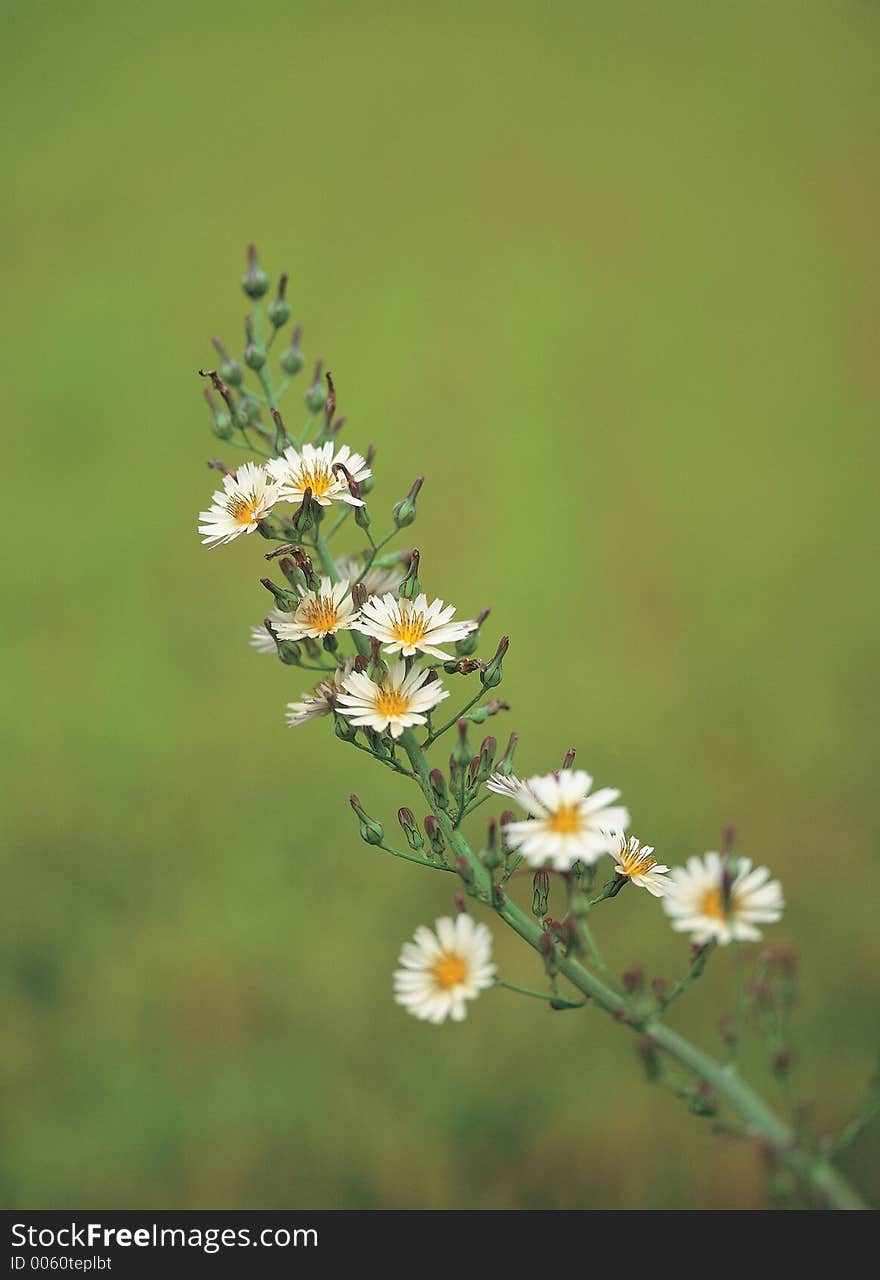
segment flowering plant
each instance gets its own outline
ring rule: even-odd
[[[346,419],[338,416],[333,378],[318,359],[304,397],[309,417],[301,433],[292,435],[278,408],[282,397],[304,366],[299,325],[279,354],[280,382],[269,368],[272,349],[291,317],[284,274],[263,313],[269,282],[251,246],[242,286],[254,307],[245,322],[246,343],[241,363],[215,338],[219,367],[201,371],[215,437],[250,457],[235,469],[213,459],[223,481],[198,524],[205,545],[216,546],[255,532],[274,546],[264,554],[284,579],[260,578],[274,605],[250,637],[254,649],[310,674],[316,683],[286,708],[290,728],[321,718],[341,742],[364,753],[411,785],[426,814],[420,824],[407,804],[396,813],[405,848],[397,845],[354,794],[349,798],[364,842],[399,859],[454,878],[456,914],[419,928],[402,949],[393,982],[396,1001],[408,1012],[427,1022],[461,1021],[478,995],[498,986],[544,1002],[555,1012],[595,1006],[632,1033],[648,1080],[671,1089],[695,1115],[713,1118],[718,1129],[761,1144],[778,1202],[837,1208],[865,1207],[832,1161],[879,1109],[876,1086],[841,1135],[823,1139],[777,1116],[740,1074],[736,1059],[748,1015],[767,1042],[773,1069],[791,1102],[789,1023],[796,976],[795,952],[785,943],[765,947],[748,981],[742,945],[761,941],[763,927],[780,921],[784,904],[780,883],[735,850],[732,831],[726,831],[721,848],[671,869],[629,831],[630,817],[615,787],[596,787],[569,750],[558,769],[525,778],[515,774],[516,732],[499,753],[496,736],[471,737],[510,707],[496,693],[503,680],[509,638],[479,657],[488,609],[469,620],[424,589],[419,551],[390,546],[416,519],[422,476],[392,508],[390,528],[377,538],[368,501],[374,483],[372,446],[362,454],[337,441]],[[594,916],[620,895],[642,889],[655,898],[675,930],[689,935],[692,950],[682,978],[670,987],[633,969],[618,980],[606,966],[594,933]],[[734,1016],[721,1020],[725,1054],[714,1058],[670,1028],[666,1015],[703,973],[713,952],[730,945],[736,957],[740,991]],[[525,989],[502,978],[493,963],[489,925],[472,919],[471,908],[491,915],[535,950],[542,989]],[[498,798],[513,805],[489,819],[479,837],[464,834],[475,811]],[[531,881],[530,911],[518,902],[516,888],[526,875]],[[356,547],[342,554],[336,538],[354,525]],[[563,905],[558,917],[550,911],[551,891]],[[247,385],[245,368],[255,376],[259,389]]]

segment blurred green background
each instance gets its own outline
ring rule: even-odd
[[[195,369],[211,361],[210,334],[240,343],[244,246],[253,238],[269,271],[286,269],[307,355],[328,358],[353,447],[378,443],[377,527],[419,470],[427,474],[415,535],[430,587],[469,614],[492,603],[487,639],[513,633],[504,691],[526,772],[553,768],[571,743],[600,783],[620,785],[640,833],[671,863],[716,845],[724,822],[737,824],[741,849],[781,875],[789,904],[779,935],[804,943],[797,1076],[819,1125],[846,1119],[875,1063],[877,1010],[876,581],[878,170],[876,143],[879,12],[876,4],[298,4],[160,3],[144,8],[87,2],[4,7],[2,90],[5,484],[4,657],[3,1202],[7,1207],[444,1207],[743,1208],[763,1203],[759,1160],[642,1080],[630,1038],[596,1014],[558,1015],[503,991],[482,998],[463,1027],[426,1028],[392,1004],[389,978],[402,940],[450,907],[450,886],[363,846],[345,798],[352,789],[389,824],[406,794],[365,758],[336,746],[323,723],[288,733],[280,710],[305,687],[302,675],[247,650],[247,630],[265,612],[260,541],[203,550],[194,526],[217,481],[204,462],[216,454]],[[676,977],[688,953],[646,894],[621,897],[596,924],[614,964]],[[673,1021],[711,1046],[731,992],[726,954]],[[871,1196],[880,1193],[880,1134],[861,1138],[843,1164]],[[510,979],[539,984],[539,965],[515,938],[497,937],[500,965]]]

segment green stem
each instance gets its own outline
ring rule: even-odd
[[[475,696],[471,699],[447,722],[440,728],[435,731],[427,738],[423,744],[423,749],[429,748],[437,738],[454,726],[457,722],[463,716],[484,696],[486,690],[482,685]]]
[[[708,958],[715,946],[714,939],[700,949],[693,961],[688,973],[675,984],[667,997],[662,1001],[661,1012],[665,1012],[668,1007],[676,1000],[702,975]]]
[[[500,978],[496,976],[494,985],[520,994],[550,1002],[557,1008],[564,1009],[582,1008],[586,1001],[569,1001],[553,994],[541,992],[515,984]]]
[[[455,870],[440,863],[432,862],[393,848],[382,843],[372,846],[382,849],[393,856],[420,866],[441,871],[451,871]]]
[[[319,556],[324,571],[334,584],[340,582],[340,575],[334,561],[328,545],[321,532],[320,526],[316,526],[314,533],[314,544]]]

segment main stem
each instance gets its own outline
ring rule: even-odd
[[[558,971],[595,1004],[638,1033],[649,1036],[656,1045],[701,1080],[744,1121],[752,1135],[768,1143],[776,1157],[827,1207],[842,1210],[860,1210],[868,1208],[858,1194],[828,1161],[803,1148],[795,1134],[741,1077],[733,1064],[722,1064],[662,1023],[657,1015],[637,1019],[627,1002],[571,956],[558,955]],[[406,730],[400,740],[414,770],[421,789],[455,855],[467,861],[471,894],[491,906],[497,915],[535,950],[541,952],[542,929],[493,883],[492,878],[445,810],[437,807],[429,776],[429,765],[411,730]]]

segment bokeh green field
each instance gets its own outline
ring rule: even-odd
[[[206,551],[194,529],[215,481],[204,460],[216,455],[195,370],[210,360],[210,334],[240,342],[244,245],[253,238],[270,270],[286,269],[307,355],[328,358],[354,448],[377,442],[377,526],[419,470],[427,476],[415,532],[430,588],[471,613],[491,603],[488,639],[513,634],[505,687],[524,771],[553,768],[570,744],[601,783],[621,786],[640,833],[671,863],[716,845],[723,823],[737,824],[741,851],[772,866],[787,888],[783,935],[804,944],[797,1073],[818,1124],[840,1125],[872,1072],[877,1045],[878,898],[876,546],[879,12],[875,4],[299,4],[161,3],[142,8],[90,1],[4,7],[2,248],[5,454],[3,915],[2,1202],[6,1207],[743,1208],[763,1203],[760,1161],[642,1081],[630,1038],[596,1013],[558,1015],[503,991],[482,998],[464,1025],[429,1029],[392,1004],[389,977],[402,940],[450,907],[449,886],[363,846],[345,799],[353,789],[389,823],[405,793],[316,724],[288,733],[280,710],[304,688],[302,675],[247,650],[246,632],[266,608],[258,540]],[[618,898],[596,924],[613,963],[676,977],[688,951],[644,894]],[[731,993],[726,955],[673,1021],[711,1045]],[[869,1195],[880,1195],[880,1133],[866,1133],[843,1162]],[[500,965],[510,979],[539,984],[538,965],[515,939],[497,938]]]

